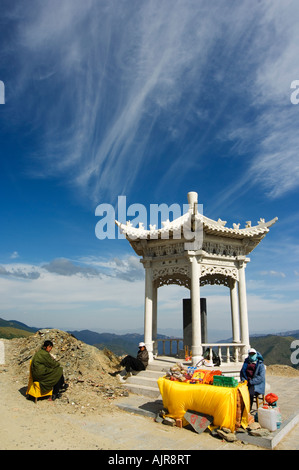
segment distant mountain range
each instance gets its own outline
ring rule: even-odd
[[[255,334],[250,336],[250,344],[262,354],[266,365],[279,364],[291,366],[299,370],[299,366],[291,363],[291,354],[293,351],[290,347],[292,342],[299,338],[299,330],[288,330],[288,331],[272,334],[267,334],[259,335]],[[67,331],[79,340],[87,344],[92,345],[100,349],[108,348],[117,355],[130,354],[136,356],[138,348],[138,343],[143,340],[143,334],[135,333],[120,334],[108,333],[99,333],[87,330],[73,331]],[[23,323],[13,320],[8,321],[0,318],[0,338],[4,338],[11,339],[17,337],[22,337],[30,335],[43,328],[30,327]],[[164,335],[158,334],[158,338],[162,339],[171,337]],[[224,340],[224,342],[230,342],[230,340]],[[158,349],[161,355],[162,350]],[[163,345],[160,343],[160,349]],[[169,352],[166,348],[166,354]]]
[[[81,341],[87,344],[92,345],[100,349],[108,348],[117,355],[130,354],[136,356],[139,342],[144,340],[143,334],[135,333],[129,333],[120,335],[112,333],[99,333],[88,330],[83,330],[79,331],[75,330],[76,331],[66,331]],[[23,323],[13,320],[8,321],[0,318],[0,338],[13,339],[11,338],[28,336],[41,329],[53,328],[52,327],[42,328],[30,327]],[[158,338],[162,339],[165,338],[169,338],[169,336],[158,334]],[[165,349],[166,355],[169,351],[169,346],[167,343]],[[161,343],[159,352],[161,355],[162,349],[162,345]]]
[[[115,334],[111,333],[98,333],[88,330],[84,330],[80,331],[67,331],[75,336],[78,340],[82,341],[87,344],[92,345],[100,349],[106,348],[112,351],[117,355],[129,354],[135,356],[138,351],[138,346],[139,342],[144,341],[144,336],[140,334],[136,333],[131,333],[120,335]]]

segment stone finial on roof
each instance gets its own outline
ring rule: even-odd
[[[196,192],[189,192],[187,196],[188,197],[188,201],[190,209],[191,209],[193,214],[196,214],[197,212],[198,197],[198,193]]]

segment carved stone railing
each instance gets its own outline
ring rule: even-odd
[[[210,350],[210,358],[212,358],[212,350],[214,350],[219,357],[222,364],[228,364],[238,362],[242,362],[243,353],[243,349],[246,345],[242,343],[203,343],[202,345],[205,351]]]
[[[219,357],[222,365],[227,364],[242,362],[243,360],[243,349],[246,345],[242,343],[203,343],[202,346],[205,353],[208,349],[210,352],[210,357],[212,360],[212,349]],[[154,343],[154,354],[158,355],[158,343],[162,343],[162,356],[169,356],[184,357],[184,350],[180,348],[180,343],[183,344],[183,338],[164,338],[162,339],[157,339]],[[169,344],[169,348],[165,349],[167,344]]]
[[[181,338],[164,338],[162,339],[157,339],[154,343],[154,354],[158,354],[158,343],[162,343],[162,355],[177,356],[179,356],[183,351],[184,350],[180,350],[180,342],[183,343],[183,339]],[[166,344],[169,344],[169,351],[166,352]]]

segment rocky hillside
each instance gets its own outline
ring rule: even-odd
[[[41,330],[26,338],[16,338],[9,340],[5,340],[6,362],[13,371],[18,383],[22,385],[21,392],[25,394],[28,383],[30,360],[35,352],[39,350],[45,340],[51,340],[54,345],[52,352],[63,368],[65,380],[69,384],[69,388],[56,403],[67,406],[69,412],[93,410],[108,406],[114,398],[129,394],[116,377],[109,376],[109,372],[115,371],[115,367],[119,362],[119,358],[107,349],[99,350],[80,341],[70,334],[56,329],[49,330]]]
[[[299,370],[299,365],[291,363],[291,357],[292,351],[291,346],[293,342],[296,338],[292,336],[270,335],[258,337],[250,337],[250,345],[261,353],[264,359],[266,365],[278,364],[285,365],[292,367]]]

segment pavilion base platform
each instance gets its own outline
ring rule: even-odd
[[[267,382],[266,389],[267,393],[272,391],[277,394],[279,398],[278,402],[280,407],[282,418],[282,425],[277,431],[271,432],[268,437],[258,437],[252,436],[247,433],[241,433],[237,432],[236,436],[241,442],[267,449],[274,449],[283,441],[284,443],[282,449],[298,449],[298,438],[299,408],[298,403],[299,377],[286,378],[285,376],[273,375],[270,374],[267,378]],[[117,405],[123,410],[147,416],[154,418],[163,407],[163,401],[157,385],[157,379],[165,374],[170,366],[179,360],[173,357],[161,356],[152,361],[147,370],[129,378],[124,385],[130,392],[129,396],[117,399]],[[232,373],[236,374],[237,364],[234,366],[224,364],[222,368],[225,375]],[[191,363],[185,362],[188,366]],[[289,432],[293,430],[293,434]]]
[[[187,366],[193,367],[191,361],[185,361],[184,359],[180,359],[176,357],[164,356],[156,356],[149,364],[146,370],[133,374],[123,384],[128,391],[135,394],[146,396],[158,399],[162,399],[157,382],[158,378],[164,376],[173,365],[178,362],[179,362]],[[243,364],[242,362],[234,363],[232,362],[223,364],[220,366],[208,367],[200,366],[200,369],[215,370],[221,370],[223,375],[238,378]]]

